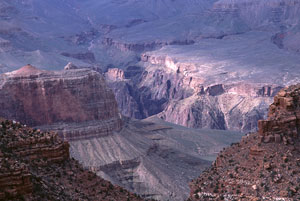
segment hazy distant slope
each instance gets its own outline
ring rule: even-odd
[[[299,0],[290,0],[286,1],[280,0],[267,1],[249,0],[236,1],[232,0],[159,0],[138,0],[107,0],[99,1],[93,0],[81,1],[75,0],[53,1],[47,0],[43,1],[33,0],[29,1],[15,0],[2,0],[0,4],[0,38],[8,40],[12,49],[9,51],[0,44],[1,71],[6,71],[4,67],[12,69],[30,62],[36,65],[40,65],[42,60],[46,61],[43,66],[50,68],[55,65],[63,66],[69,60],[76,60],[79,64],[100,63],[107,65],[111,63],[115,65],[137,60],[123,51],[140,51],[158,48],[167,44],[179,44],[184,45],[191,44],[207,37],[222,37],[229,34],[240,34],[252,30],[268,31],[274,33],[283,32],[283,37],[276,40],[281,46],[291,50],[298,50],[297,45],[291,42],[298,39],[299,5]],[[82,54],[89,52],[94,54],[95,60],[88,62],[75,54]],[[60,56],[66,52],[72,56]],[[115,54],[121,55],[116,59]]]

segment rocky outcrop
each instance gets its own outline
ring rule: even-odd
[[[64,70],[68,70],[77,69],[80,67],[78,67],[71,62],[69,62],[64,68]]]
[[[183,81],[181,76],[174,75],[170,73],[166,73],[162,70],[150,71],[145,71],[142,67],[136,66],[130,66],[124,70],[124,75],[125,79],[120,79],[118,75],[112,75],[116,72],[122,72],[123,75],[123,70],[117,69],[110,70],[105,74],[110,88],[114,91],[120,110],[123,115],[140,119],[148,117],[156,114],[162,111],[167,103],[169,99],[177,99],[180,97],[186,97],[192,94],[189,89],[183,90],[181,86]]]
[[[31,175],[29,172],[28,168],[24,164],[17,162],[14,160],[8,158],[4,158],[1,155],[1,159],[0,164],[1,164],[0,171],[0,200],[2,200],[11,199],[16,197],[20,197],[24,195],[29,194],[33,192],[33,185],[31,181]]]
[[[1,75],[0,80],[1,108],[0,115],[6,118],[16,120],[28,125],[33,126],[57,125],[77,123],[100,122],[96,130],[101,131],[97,135],[106,135],[121,129],[122,123],[113,93],[107,88],[103,76],[96,72],[88,69],[80,69],[66,70],[58,72],[43,71],[29,65],[16,71]],[[75,134],[65,134],[60,136],[65,136],[74,139],[78,136],[84,136],[79,133]]]
[[[119,80],[121,81],[125,79],[124,72],[123,70],[116,68],[109,68],[107,72],[105,74],[106,79],[110,80],[111,81],[119,81]]]
[[[268,119],[259,121],[259,132],[255,133],[251,133],[243,137],[240,143],[233,144],[228,148],[220,152],[213,166],[202,174],[199,178],[192,181],[190,185],[191,191],[189,200],[256,200],[260,199],[267,200],[294,200],[299,198],[300,194],[299,188],[300,176],[299,168],[300,164],[300,156],[299,123],[297,115],[299,112],[300,84],[282,89],[274,98],[274,103],[270,105]]]
[[[54,132],[42,132],[36,129],[33,129],[16,122],[0,119],[0,196],[0,200],[73,200],[77,199],[84,200],[120,200],[124,201],[129,200],[142,200],[141,198],[126,191],[118,186],[114,186],[109,182],[104,180],[93,173],[83,169],[81,165],[73,159],[69,159],[69,144],[60,140]]]
[[[35,129],[24,127],[19,123],[15,122],[1,120],[0,129],[0,160],[1,164],[0,179],[0,200],[23,196],[27,194],[33,193],[32,175],[29,170],[28,165],[23,161],[36,161],[39,166],[43,167],[53,163],[61,163],[68,159],[69,159],[69,144],[61,141],[55,133],[45,133]],[[21,158],[23,162],[15,160]]]
[[[171,122],[190,127],[201,127],[210,128],[239,130],[244,132],[257,131],[257,121],[266,117],[268,108],[277,92],[284,86],[296,83],[298,72],[293,71],[291,67],[286,72],[292,71],[294,72],[284,74],[278,62],[271,60],[266,61],[266,57],[258,58],[250,53],[245,45],[250,42],[241,36],[229,36],[225,39],[220,41],[213,39],[208,42],[203,41],[198,44],[185,47],[181,46],[173,47],[165,47],[159,50],[143,53],[141,56],[141,64],[145,70],[140,81],[137,86],[144,89],[149,89],[151,99],[164,99],[165,101],[161,108],[162,110],[158,115],[165,120]],[[282,57],[282,51],[278,49],[274,52],[281,61],[289,62],[293,59],[286,59],[292,55],[288,54]],[[258,42],[257,38],[262,37],[255,33],[249,35],[249,40]],[[232,59],[232,54],[237,56],[244,59]],[[257,70],[258,66],[264,66],[259,73]],[[218,52],[214,52],[216,46],[220,47]],[[262,49],[268,46],[271,42],[267,42]],[[232,43],[232,48],[228,46]],[[249,63],[250,59],[253,63]],[[271,76],[264,76],[267,74]]]
[[[274,97],[274,103],[270,106],[269,110],[268,119],[259,121],[258,124],[259,129],[259,133],[263,142],[282,142],[286,144],[288,143],[292,144],[294,143],[294,139],[298,139],[298,135],[300,130],[300,109],[299,111],[300,105],[300,85],[295,85],[290,87],[283,89]]]

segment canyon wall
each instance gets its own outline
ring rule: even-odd
[[[274,101],[270,106],[267,120],[259,120],[259,131],[255,133],[251,133],[243,137],[239,143],[234,143],[229,147],[220,152],[214,164],[198,178],[193,180],[190,185],[191,188],[189,200],[220,200],[227,199],[231,200],[236,199],[255,200],[263,198],[265,200],[291,200],[298,199],[300,194],[299,187],[300,176],[299,169],[300,164],[299,159],[300,154],[299,143],[299,120],[298,116],[299,112],[300,85],[298,84],[283,89],[274,97]]]
[[[58,138],[56,133],[52,132],[45,132],[22,125],[18,122],[6,120],[1,118],[0,121],[0,194],[0,200],[29,200],[33,201],[44,200],[74,200],[78,199],[83,200],[119,200],[124,201],[129,200],[142,200],[141,198],[125,190],[118,186],[114,186],[109,182],[97,176],[93,173],[84,169],[76,160],[70,159],[69,152],[69,144]]]
[[[98,73],[94,71],[86,69],[75,69],[65,70],[57,72],[45,71],[40,70],[32,66],[28,65],[16,71],[8,73],[2,74],[0,78],[1,109],[0,116],[10,119],[16,120],[31,126],[45,126],[77,123],[88,124],[91,122],[99,122],[97,130],[97,135],[106,135],[121,129],[122,123],[115,99],[112,91],[107,88],[104,78]],[[60,134],[68,139],[74,138],[82,136],[80,132],[69,134],[64,132],[64,136],[60,131]]]
[[[109,69],[106,75],[109,85],[114,91],[120,110],[123,115],[140,119],[148,116],[155,115],[167,121],[188,127],[236,130],[245,132],[250,131],[255,131],[257,128],[257,121],[267,116],[268,106],[271,103],[274,96],[286,83],[282,82],[274,85],[271,80],[261,78],[243,70],[237,73],[234,65],[227,67],[217,67],[223,63],[217,63],[213,58],[206,61],[200,58],[196,61],[197,55],[191,56],[190,52],[186,53],[188,57],[181,57],[177,54],[168,56],[168,50],[161,50],[161,51],[145,53],[141,55],[141,67],[137,66],[124,69]],[[122,78],[117,74],[111,72],[122,72]],[[190,58],[194,62],[187,62],[185,58]],[[213,68],[219,68],[218,72]],[[291,81],[296,80],[296,78],[288,80]],[[247,67],[246,70],[253,71]],[[266,68],[265,73],[269,72]],[[243,74],[244,78],[239,76]]]
[[[300,85],[294,85],[284,89],[279,92],[274,98],[274,103],[271,104],[269,108],[268,118],[266,120],[262,120],[258,122],[259,133],[263,142],[282,142],[285,144],[294,144],[294,140],[298,138],[300,126],[300,114],[299,110],[300,104],[300,95],[299,91]]]
[[[101,74],[89,69],[81,69],[70,63],[63,71],[43,71],[29,65],[15,71],[1,75],[0,94],[2,98],[0,102],[1,110],[0,114],[8,118],[14,119],[28,125],[34,125],[36,129],[28,131],[26,139],[20,139],[12,140],[7,147],[12,147],[15,153],[34,161],[40,165],[47,164],[39,158],[45,158],[50,163],[60,162],[65,154],[66,143],[57,144],[53,142],[58,140],[57,135],[51,132],[45,136],[42,131],[54,131],[70,144],[70,156],[78,160],[85,168],[110,181],[114,184],[119,185],[146,198],[167,199],[178,201],[186,199],[188,195],[188,181],[198,175],[198,170],[202,170],[210,164],[217,152],[227,145],[240,139],[241,134],[236,132],[222,131],[212,131],[192,129],[170,124],[158,118],[142,121],[120,117],[115,99],[112,91],[108,89]],[[105,76],[110,86],[128,86],[128,94],[116,98],[125,102],[120,108],[128,108],[128,114],[136,113],[128,107],[128,103],[142,103],[146,104],[139,111],[151,112],[156,111],[147,106],[146,101],[153,101],[144,94],[137,96],[130,89],[138,88],[132,81],[140,79],[144,72],[142,68],[132,66],[125,71],[118,69],[109,69]],[[88,194],[101,197],[107,191],[107,187],[99,187],[100,191],[94,191],[92,186],[97,184],[94,182],[78,184]],[[64,173],[62,168],[58,168],[59,174],[64,174],[67,178],[75,178],[79,181],[91,180],[91,176],[82,173],[78,174]],[[69,201],[79,194],[71,193],[80,187],[71,186],[74,182],[67,182],[68,188],[73,189],[67,195]],[[24,191],[36,188],[39,181],[33,180]],[[61,192],[61,185],[53,185],[50,181],[49,185],[57,192]],[[42,171],[37,170],[38,174],[47,174],[48,170]],[[24,182],[28,171],[33,171],[24,169]],[[30,149],[31,155],[26,155],[25,149]],[[125,88],[117,87],[113,90],[122,90]],[[164,92],[156,97],[165,97]],[[47,143],[54,147],[46,147]],[[158,78],[156,85],[160,86]],[[212,88],[209,93],[214,93]]]

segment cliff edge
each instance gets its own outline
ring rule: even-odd
[[[103,76],[95,71],[88,69],[71,69],[60,71],[48,71],[40,70],[30,65],[26,65],[18,70],[0,75],[0,116],[18,121],[27,125],[33,126],[46,127],[50,125],[57,130],[64,139],[71,140],[106,135],[121,129],[122,123],[114,95],[107,87]],[[80,132],[79,128],[75,129],[73,128],[68,130],[66,125],[72,125],[72,123],[81,127],[85,125],[93,125],[93,132],[85,133]]]
[[[285,201],[292,200],[298,200],[300,197],[300,142],[299,138],[300,112],[300,84],[282,89],[274,98],[274,103],[270,105],[268,119],[259,121],[259,132],[250,134],[244,136],[240,143],[236,143],[220,152],[215,162],[211,168],[205,171],[199,178],[192,181],[190,185],[191,191],[189,200],[281,200]]]
[[[85,200],[104,200],[124,201],[131,200],[136,201],[142,199],[118,186],[114,186],[109,182],[95,175],[96,174],[86,170],[75,160],[69,157],[69,144],[60,140],[55,132],[42,132],[39,130],[26,127],[17,122],[0,119],[0,200]]]

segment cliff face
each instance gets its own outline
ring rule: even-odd
[[[114,186],[110,183],[96,176],[94,173],[84,170],[78,162],[69,158],[69,144],[58,139],[56,134],[52,132],[42,132],[36,129],[25,127],[19,123],[0,119],[0,196],[0,200],[72,200],[76,199],[85,200],[142,200],[136,196],[117,186]]]
[[[298,134],[300,131],[300,110],[299,112],[300,104],[300,90],[299,92],[300,85],[298,84],[282,90],[274,98],[274,102],[269,108],[268,120],[260,120],[258,124],[259,126],[259,132],[262,141],[267,142],[272,142],[276,140],[276,142],[282,142],[285,144],[294,144],[294,139],[298,139]]]
[[[8,118],[15,119],[45,131],[53,130],[70,143],[70,155],[80,161],[83,165],[107,180],[124,187],[149,199],[169,199],[179,201],[186,199],[188,195],[188,182],[197,175],[199,170],[202,170],[210,164],[209,160],[223,147],[240,138],[238,133],[216,131],[214,132],[194,130],[170,125],[163,121],[159,123],[130,120],[121,121],[113,94],[105,85],[103,77],[97,72],[86,69],[79,69],[69,63],[63,71],[57,72],[41,71],[31,66],[27,66],[19,70],[1,75],[0,93],[1,97],[0,103],[1,114]],[[41,137],[31,137],[32,131],[28,132],[29,137],[23,140],[17,139],[9,143],[8,147],[14,150],[14,153],[27,158],[42,166],[44,163],[43,158],[52,163],[61,161],[63,156],[67,157],[64,153],[65,145],[52,143],[57,139],[55,134],[45,136],[37,129],[35,134]],[[37,174],[46,179],[50,177],[55,181],[57,177],[65,175],[68,182],[58,185],[54,183],[49,183],[49,188],[53,188],[55,192],[66,191],[61,187],[65,185],[74,190],[67,191],[66,200],[73,200],[76,195],[71,193],[77,189],[80,193],[79,187],[86,192],[91,200],[101,200],[103,194],[108,196],[107,187],[93,187],[98,181],[85,183],[80,181],[95,177],[85,173],[81,174],[64,172],[62,167],[51,166],[47,163],[47,167],[58,169],[59,173],[48,176],[47,170],[34,170],[30,167],[23,169],[25,183],[27,172],[38,171]],[[141,74],[141,69],[132,66],[124,72],[118,69],[111,69],[105,75],[110,80],[109,84],[123,86],[130,82],[128,78],[138,79]],[[145,103],[145,110],[147,103],[146,93],[141,96],[135,96],[133,92],[129,90],[131,96],[119,96],[118,99],[124,101],[123,108],[128,107],[128,103],[138,101]],[[21,191],[39,191],[38,187],[39,181],[34,178],[32,183],[26,183],[26,189]],[[138,99],[126,100],[127,97],[135,97]],[[76,175],[76,185],[71,186]],[[68,165],[74,163],[66,159]],[[30,152],[24,152],[23,149],[30,149]],[[209,93],[216,93],[212,88]],[[159,78],[155,85],[159,86]],[[47,148],[46,144],[54,144]],[[128,110],[129,114],[135,111]],[[49,190],[43,191],[47,194]],[[32,154],[27,156],[25,153]],[[47,157],[49,154],[52,158]]]
[[[20,124],[15,122],[5,121],[0,119],[1,124],[0,125],[0,159],[1,163],[0,176],[0,200],[10,199],[9,198],[28,194],[33,192],[33,184],[31,180],[32,176],[29,169],[28,164],[24,163],[24,161],[35,161],[39,166],[43,167],[53,163],[61,163],[69,158],[69,144],[61,141],[57,138],[57,134],[53,133],[43,133],[38,130],[24,127]],[[21,158],[21,161],[17,160]]]
[[[233,72],[224,72],[220,78],[220,72],[203,72],[197,69],[196,63],[191,63],[187,64],[176,61],[176,58],[156,57],[152,55],[151,59],[145,59],[145,69],[137,66],[123,70],[119,69],[109,70],[106,75],[109,85],[114,91],[120,110],[123,115],[140,119],[153,115],[156,115],[169,122],[193,128],[209,128],[214,129],[237,130],[245,132],[253,131],[257,131],[257,121],[267,116],[268,107],[271,103],[274,96],[282,87],[282,86],[265,83],[254,83],[254,80],[246,81],[240,81],[239,75],[235,77]],[[123,78],[113,73],[122,72]],[[199,62],[204,62],[200,58]]]
[[[274,47],[270,40],[271,34],[263,32],[251,32],[243,35],[225,36],[222,40],[218,39],[209,39],[201,41],[196,44],[188,46],[168,46],[155,51],[144,52],[141,56],[141,61],[139,64],[144,67],[139,79],[131,78],[133,85],[140,97],[147,97],[148,102],[155,103],[160,103],[158,108],[155,104],[151,104],[152,108],[146,108],[149,110],[143,115],[155,114],[167,121],[185,126],[197,128],[207,128],[235,130],[246,132],[257,130],[259,120],[267,117],[268,107],[272,102],[273,98],[282,87],[297,83],[300,71],[292,67],[298,64],[299,57]],[[116,94],[121,94],[126,92],[119,90],[115,90]],[[140,101],[137,106],[144,107],[144,103]],[[282,71],[282,64],[286,65],[286,70]],[[123,71],[126,75],[127,68]],[[259,56],[256,54],[259,49]],[[271,53],[274,57],[270,58]]]
[[[75,123],[84,123],[101,121],[102,131],[98,134],[108,134],[115,130],[120,130],[122,124],[115,99],[113,93],[106,86],[104,78],[98,73],[94,71],[86,69],[73,69],[56,72],[43,71],[29,65],[15,71],[1,75],[0,80],[0,94],[1,98],[0,103],[1,110],[0,115],[9,119],[14,119],[28,125],[32,126],[55,125],[64,123],[68,124]],[[76,138],[76,134],[72,133],[70,138]],[[67,139],[69,134],[66,134]]]
[[[259,121],[259,132],[250,134],[244,137],[240,143],[233,144],[232,146],[220,152],[213,166],[190,184],[191,189],[190,200],[205,200],[236,199],[255,200],[263,198],[263,200],[292,200],[299,199],[300,193],[300,179],[300,174],[299,170],[300,162],[300,156],[299,123],[298,116],[299,112],[300,84],[282,89],[274,98],[274,103],[270,105],[268,119]]]

